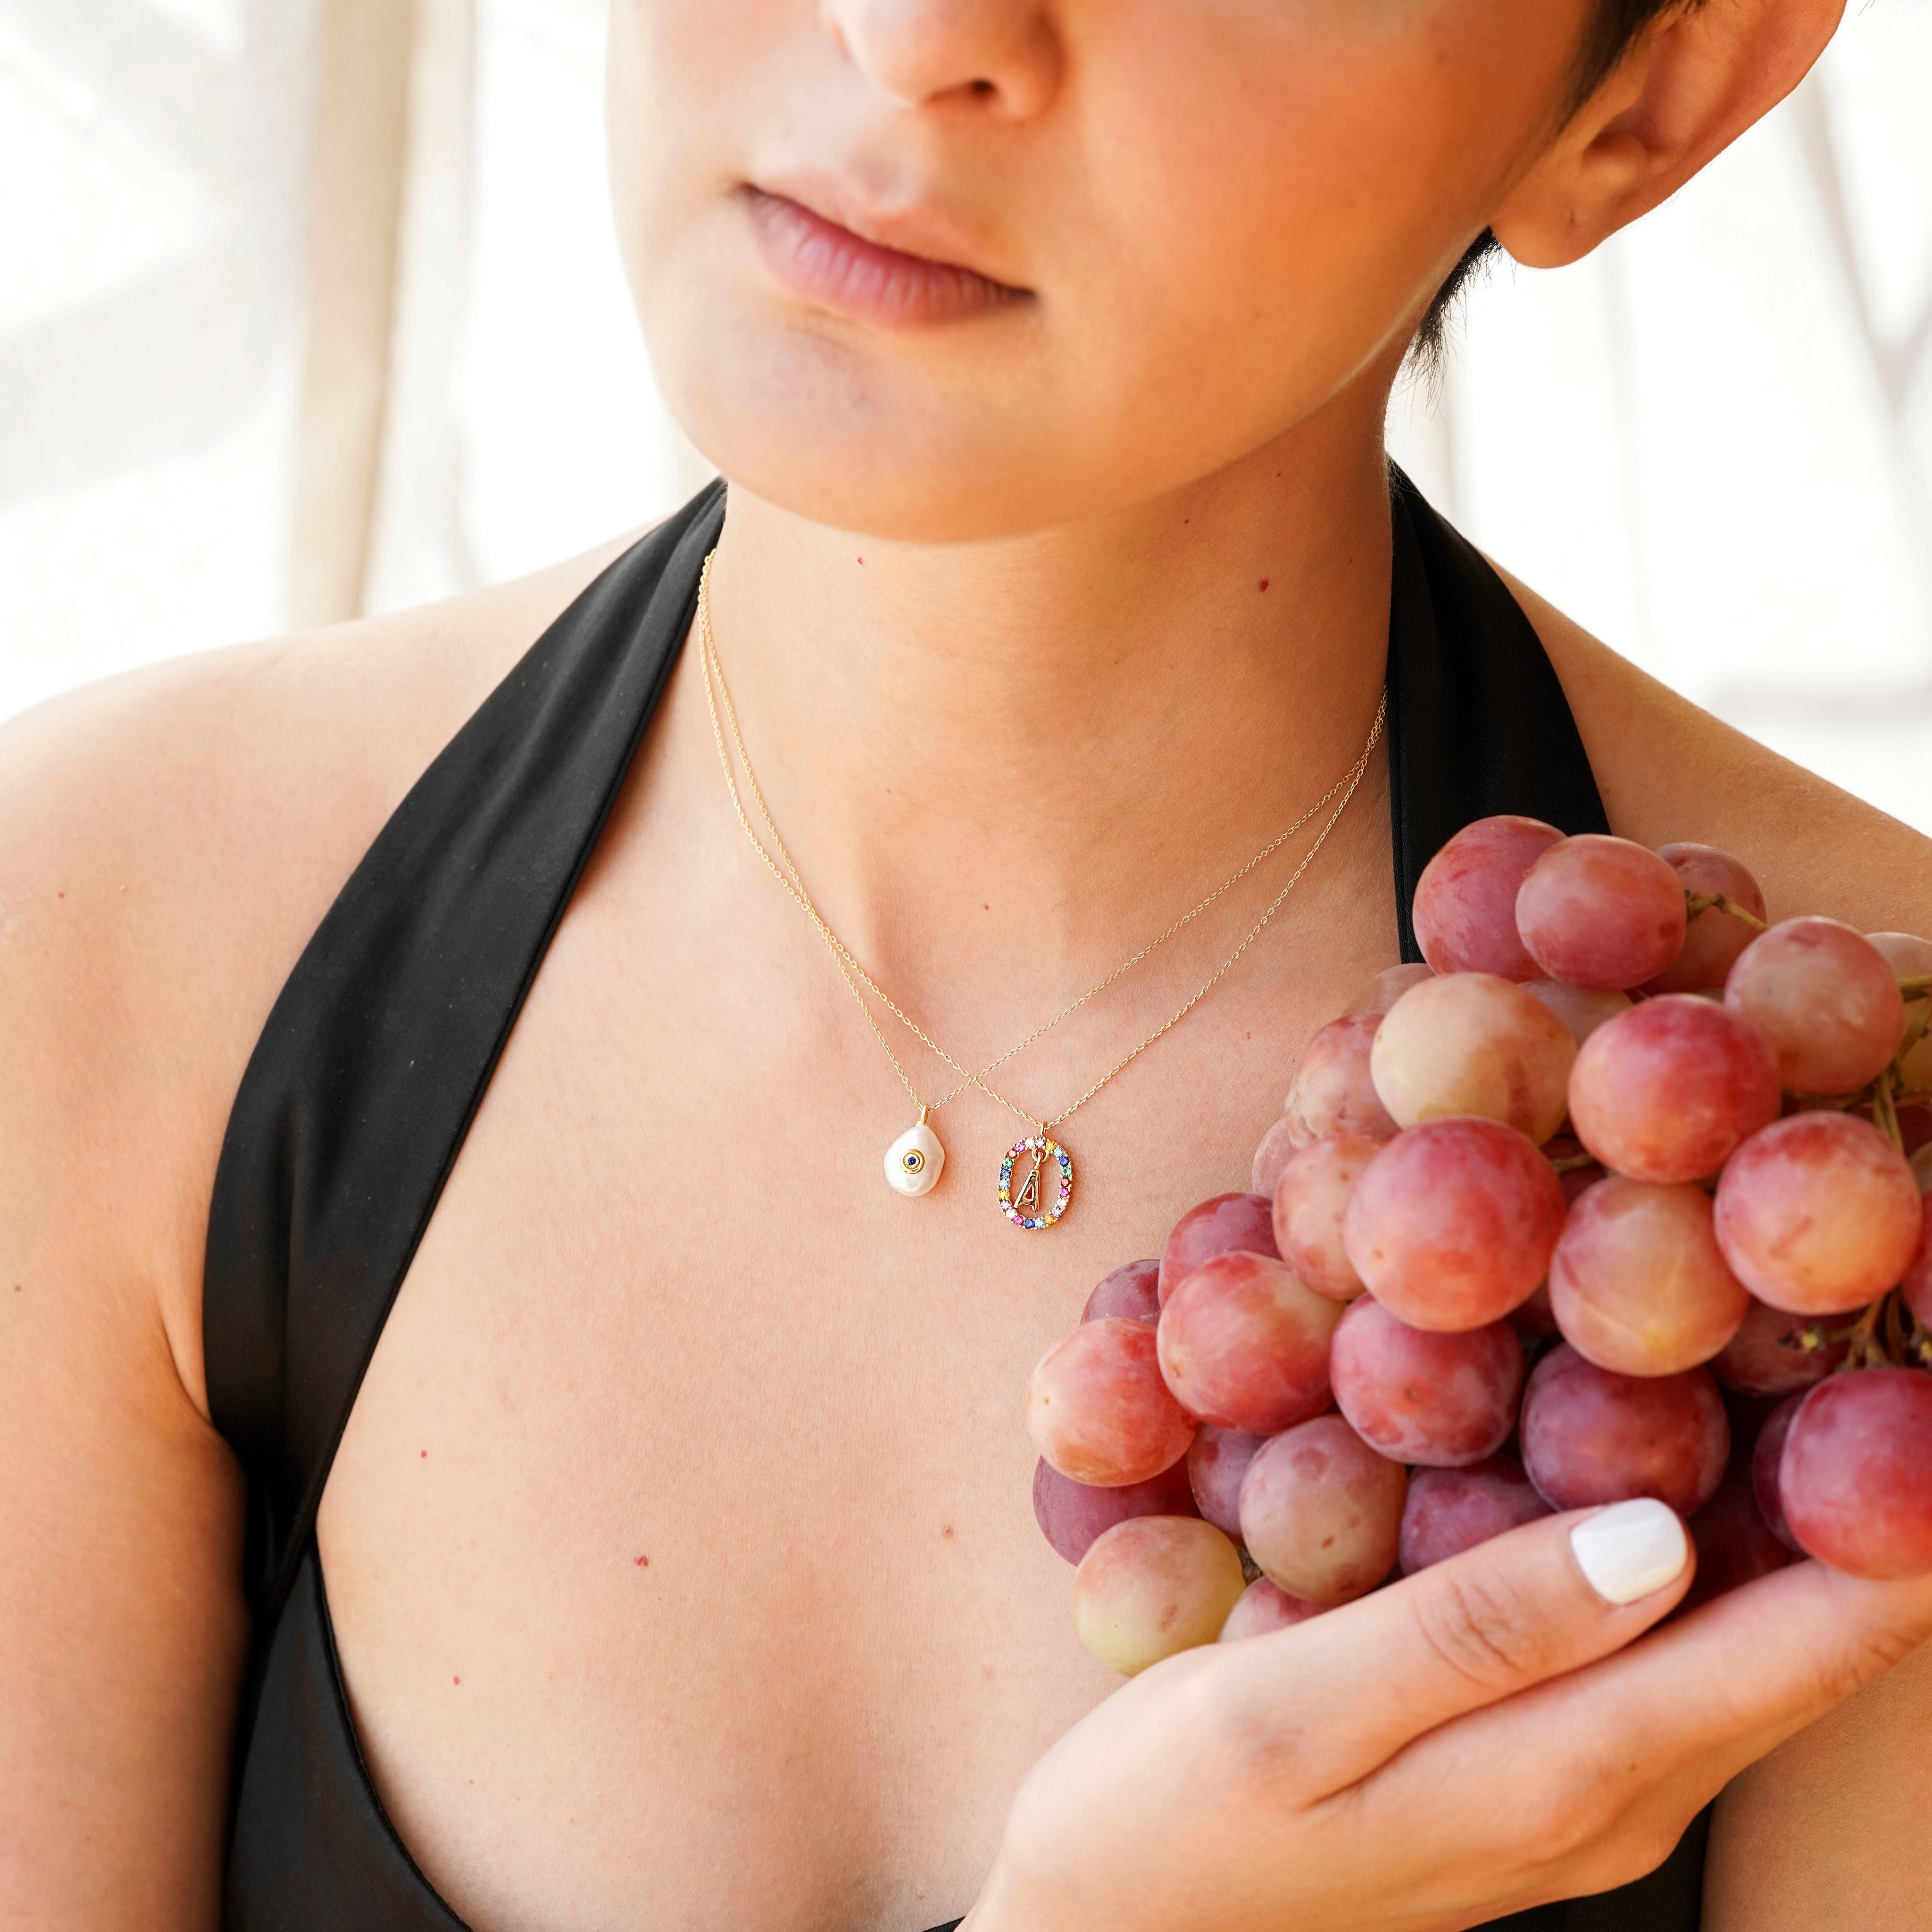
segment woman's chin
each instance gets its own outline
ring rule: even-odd
[[[1212,398],[1203,406],[1173,365],[1203,359],[1143,342],[1105,367],[1104,328],[1061,326],[1065,335],[1086,339],[1083,353],[1056,344],[1038,314],[998,311],[932,332],[876,330],[744,295],[694,301],[690,280],[672,300],[641,305],[661,393],[690,442],[731,482],[786,512],[818,524],[885,540],[929,544],[987,541],[1077,523],[1154,502],[1237,465],[1318,418],[1336,418],[1318,441],[1362,440],[1379,451],[1384,393],[1392,367],[1337,368],[1342,344],[1287,342],[1252,368],[1230,356],[1207,382]]]
[[[1066,460],[1080,447],[1075,430],[998,380],[974,381],[954,370],[908,364],[902,344],[853,340],[849,331],[709,318],[679,330],[670,344],[654,329],[654,360],[667,406],[693,446],[732,482],[786,512],[822,524],[891,541],[939,544],[1005,536],[1075,519],[1107,506],[1107,493]]]

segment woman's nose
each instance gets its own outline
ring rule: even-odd
[[[922,105],[950,95],[975,96],[1008,118],[1029,119],[1043,112],[1057,89],[1063,59],[1059,34],[1045,0],[822,0],[822,16],[857,68],[882,91],[907,105]]]

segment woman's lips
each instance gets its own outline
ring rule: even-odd
[[[789,290],[825,308],[884,327],[913,327],[957,320],[1026,299],[1028,292],[995,281],[969,268],[875,244],[785,196],[747,188],[750,218],[765,262],[776,278]]]

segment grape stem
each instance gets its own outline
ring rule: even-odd
[[[1932,973],[1900,976],[1898,982],[1901,997],[1908,1000],[1917,1000],[1932,992]]]
[[[1594,1156],[1586,1152],[1550,1159],[1550,1164],[1554,1172],[1559,1176],[1580,1171],[1597,1164]]]
[[[1841,1331],[1849,1338],[1849,1352],[1839,1372],[1861,1369],[1911,1365],[1915,1360],[1932,1366],[1932,1336],[1928,1336],[1906,1304],[1902,1294],[1895,1289],[1870,1304],[1849,1331]]]
[[[1924,1096],[1898,1091],[1904,1080],[1904,1064],[1907,1058],[1925,1037],[1929,1028],[1932,1028],[1932,1002],[1915,1004],[1915,1010],[1910,1015],[1893,1060],[1892,1069],[1895,1081],[1894,1102],[1903,1099],[1923,1099]]]
[[[1737,920],[1758,932],[1768,931],[1768,924],[1725,893],[1685,892],[1687,916],[1693,919],[1705,911],[1714,910]]]
[[[1888,1360],[1879,1331],[1886,1304],[1891,1298],[1888,1296],[1873,1302],[1864,1312],[1852,1330],[1849,1351],[1844,1366],[1847,1370],[1886,1366]]]
[[[1875,1082],[1873,1104],[1876,1124],[1901,1154],[1904,1153],[1903,1136],[1896,1108],[1893,1068],[1888,1067]]]
[[[1894,1293],[1886,1301],[1885,1331],[1886,1352],[1890,1361],[1901,1365],[1907,1365],[1915,1354],[1922,1354],[1923,1344],[1918,1338],[1918,1325],[1911,1310],[1906,1306],[1902,1293]]]

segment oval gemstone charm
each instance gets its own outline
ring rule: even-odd
[[[1065,1214],[1073,1187],[1073,1166],[1067,1150],[1042,1133],[1022,1139],[1006,1152],[1001,1167],[998,1196],[1001,1210],[1015,1226],[1028,1232],[1050,1228]]]
[[[895,1191],[905,1196],[918,1198],[930,1192],[939,1179],[945,1159],[945,1150],[936,1133],[922,1121],[910,1128],[893,1142],[883,1156],[885,1178]]]

